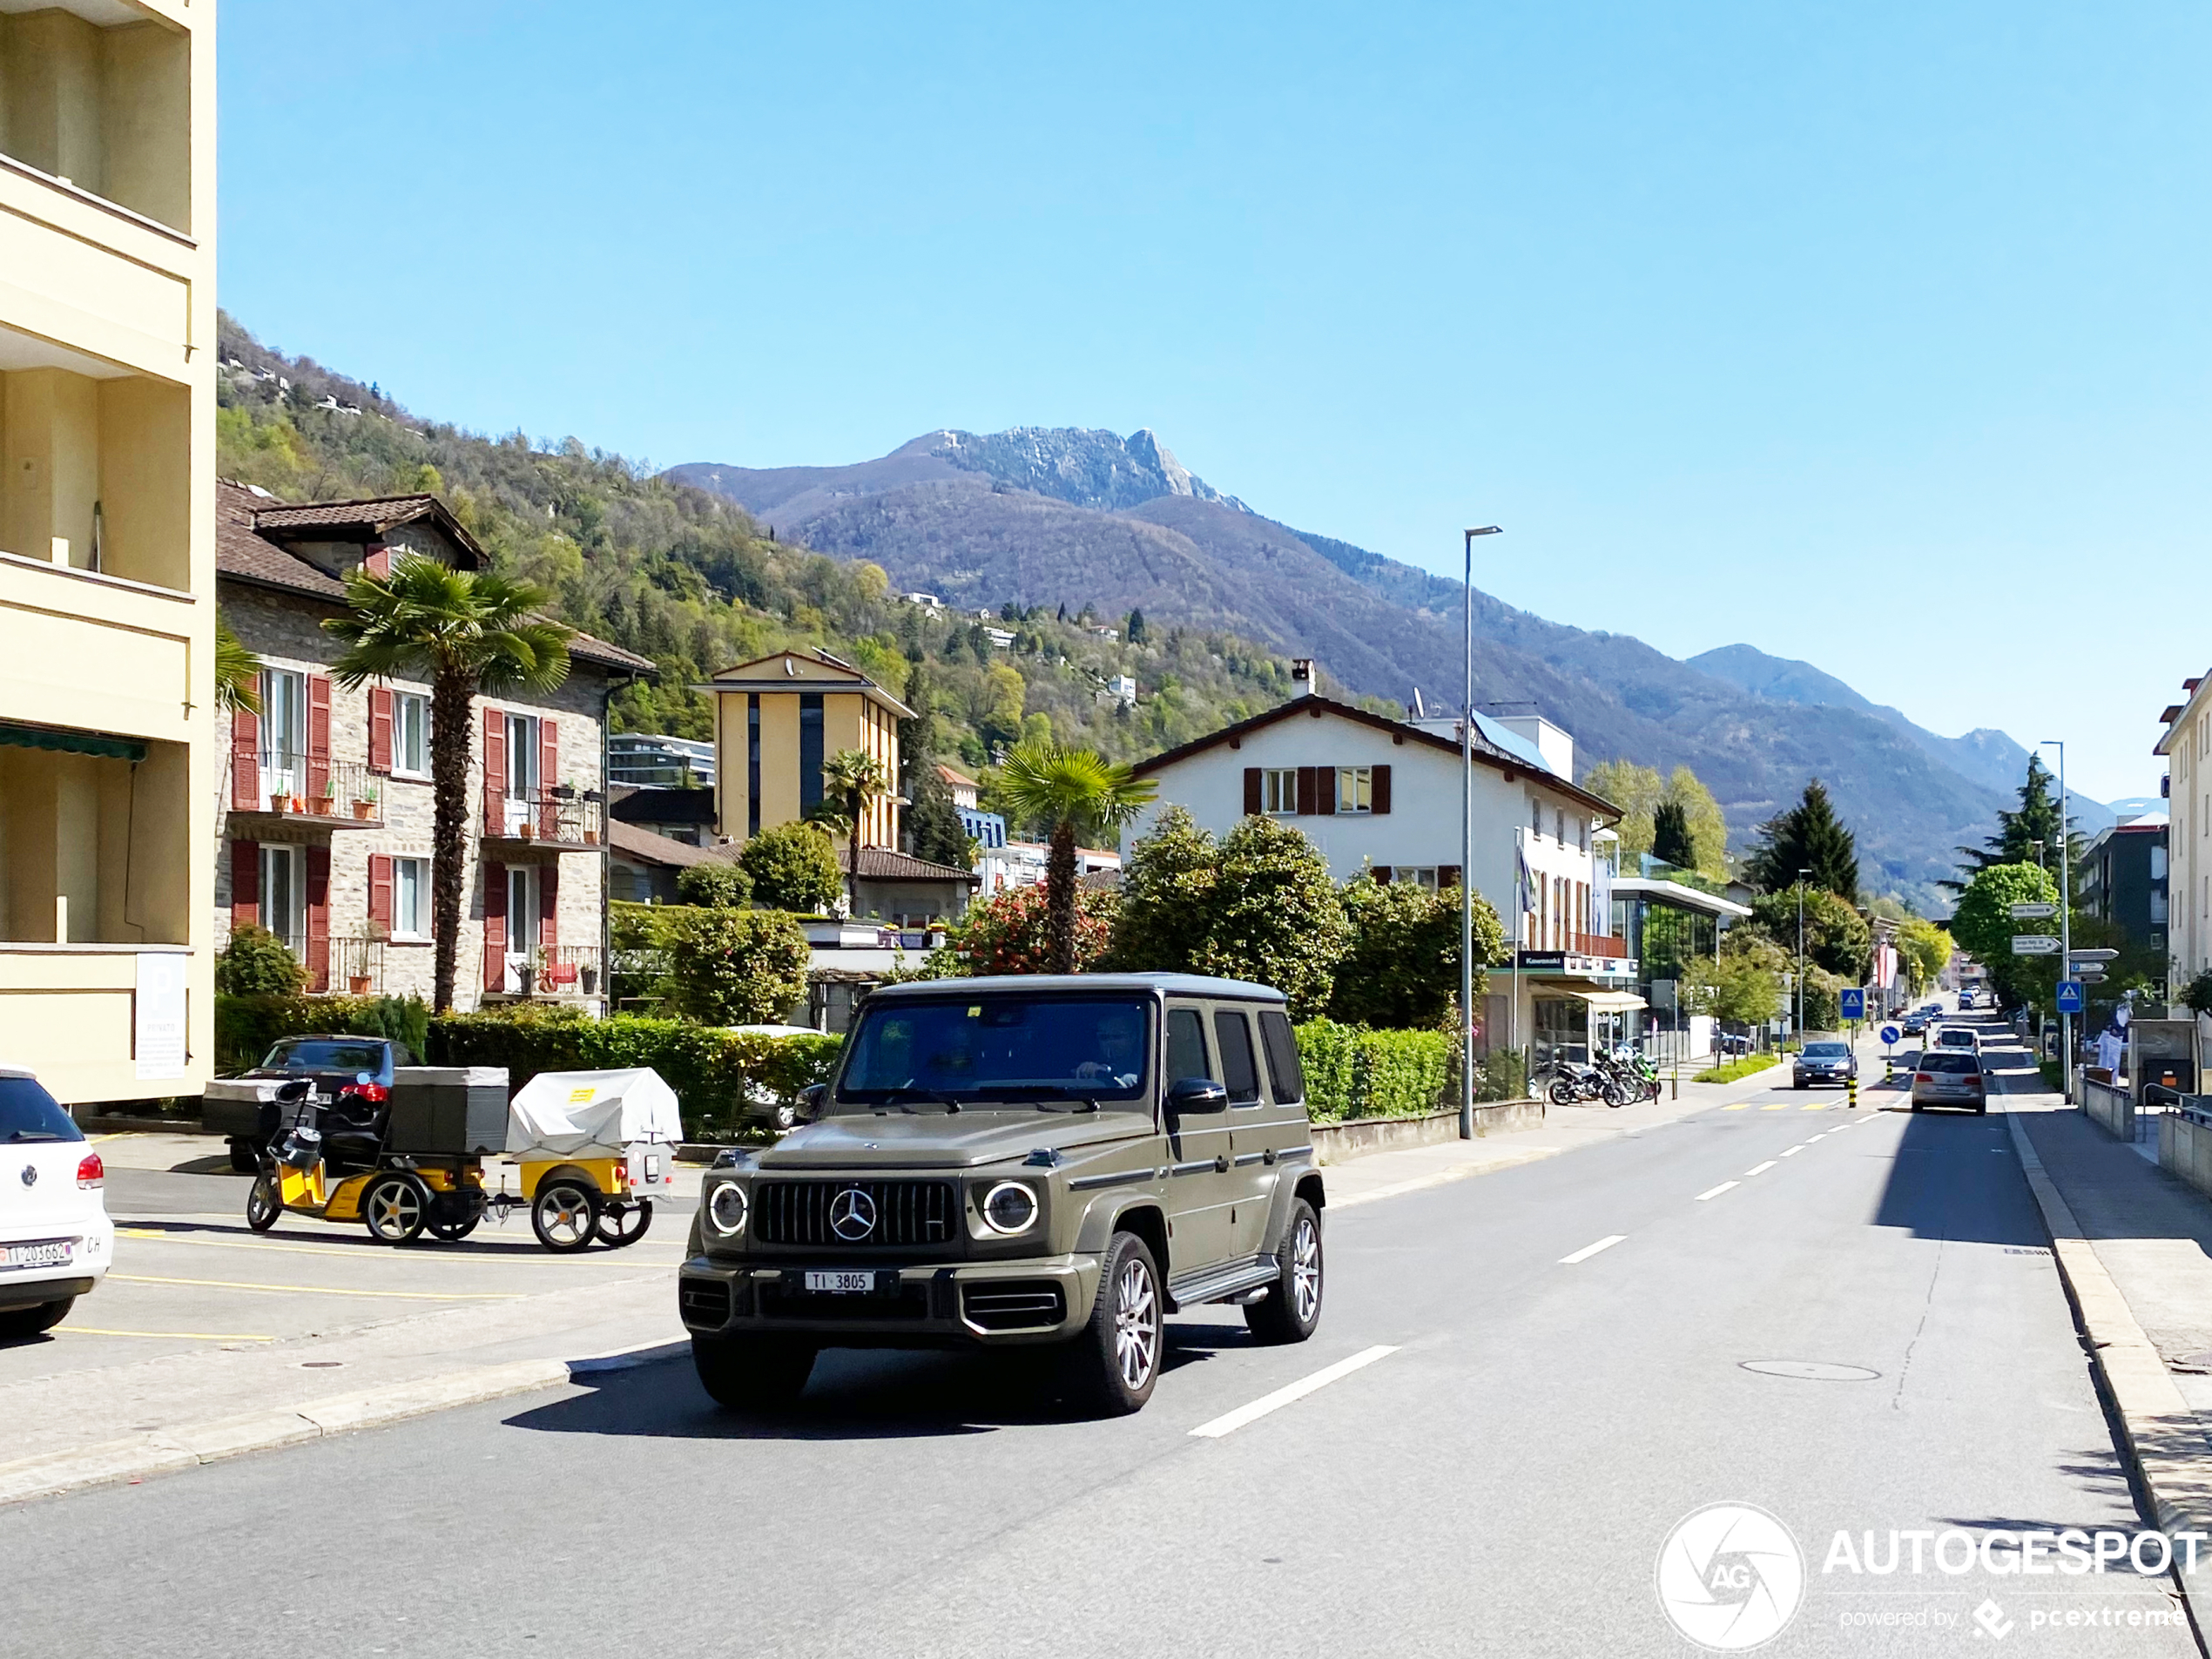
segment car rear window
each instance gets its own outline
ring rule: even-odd
[[[1973,1074],[1980,1072],[1979,1058],[1969,1053],[1939,1053],[1924,1055],[1918,1069],[1930,1074]]]
[[[1258,1072],[1248,1020],[1241,1012],[1217,1011],[1215,1017],[1215,1034],[1221,1058],[1224,1082],[1231,1103],[1247,1104],[1258,1101],[1259,1094]]]
[[[1938,1046],[1969,1049],[1976,1046],[1977,1039],[1972,1032],[1953,1028],[1946,1028],[1938,1033],[1937,1041]]]
[[[276,1044],[262,1064],[265,1069],[321,1072],[368,1073],[376,1081],[389,1082],[389,1055],[386,1044],[381,1041],[340,1039],[294,1039]]]
[[[1285,1012],[1277,1009],[1264,1009],[1259,1015],[1261,1036],[1274,1097],[1278,1103],[1289,1104],[1303,1100],[1304,1094],[1302,1070],[1291,1023]]]
[[[71,1116],[34,1078],[0,1076],[0,1143],[78,1142],[86,1138]]]

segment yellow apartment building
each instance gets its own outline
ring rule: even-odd
[[[823,764],[842,750],[860,750],[878,759],[894,784],[900,776],[899,721],[913,712],[858,669],[823,651],[810,650],[786,652],[723,669],[702,690],[713,694],[716,714],[717,805],[720,834],[739,846],[764,829],[805,819],[823,799]],[[896,849],[899,840],[899,801],[883,797],[868,806],[857,832],[861,847]]]
[[[214,751],[215,0],[0,0],[0,1066],[28,1066],[65,1103],[197,1094],[206,1082],[212,1047],[213,849],[220,774]]]

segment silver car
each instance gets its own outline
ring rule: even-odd
[[[1977,1053],[1932,1048],[1922,1055],[1913,1074],[1910,1097],[1911,1109],[1918,1113],[1925,1106],[1958,1107],[1981,1114],[1986,1111],[1986,1084],[1980,1057]]]

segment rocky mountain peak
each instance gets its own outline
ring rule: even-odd
[[[1150,428],[1141,428],[1126,438],[1107,429],[1025,427],[983,435],[949,428],[932,435],[927,453],[956,468],[1081,507],[1108,511],[1123,510],[1164,496],[1184,496],[1250,511],[1241,501],[1217,490],[1189,471]]]

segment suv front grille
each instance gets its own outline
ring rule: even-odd
[[[998,1331],[1055,1325],[1064,1318],[1065,1304],[1061,1286],[1050,1281],[1011,1282],[980,1282],[965,1286],[963,1295],[964,1314],[968,1322],[984,1330]]]
[[[941,1180],[830,1180],[764,1183],[756,1187],[754,1196],[754,1236],[764,1244],[810,1246],[894,1247],[943,1244],[953,1241],[958,1211],[953,1183]]]

